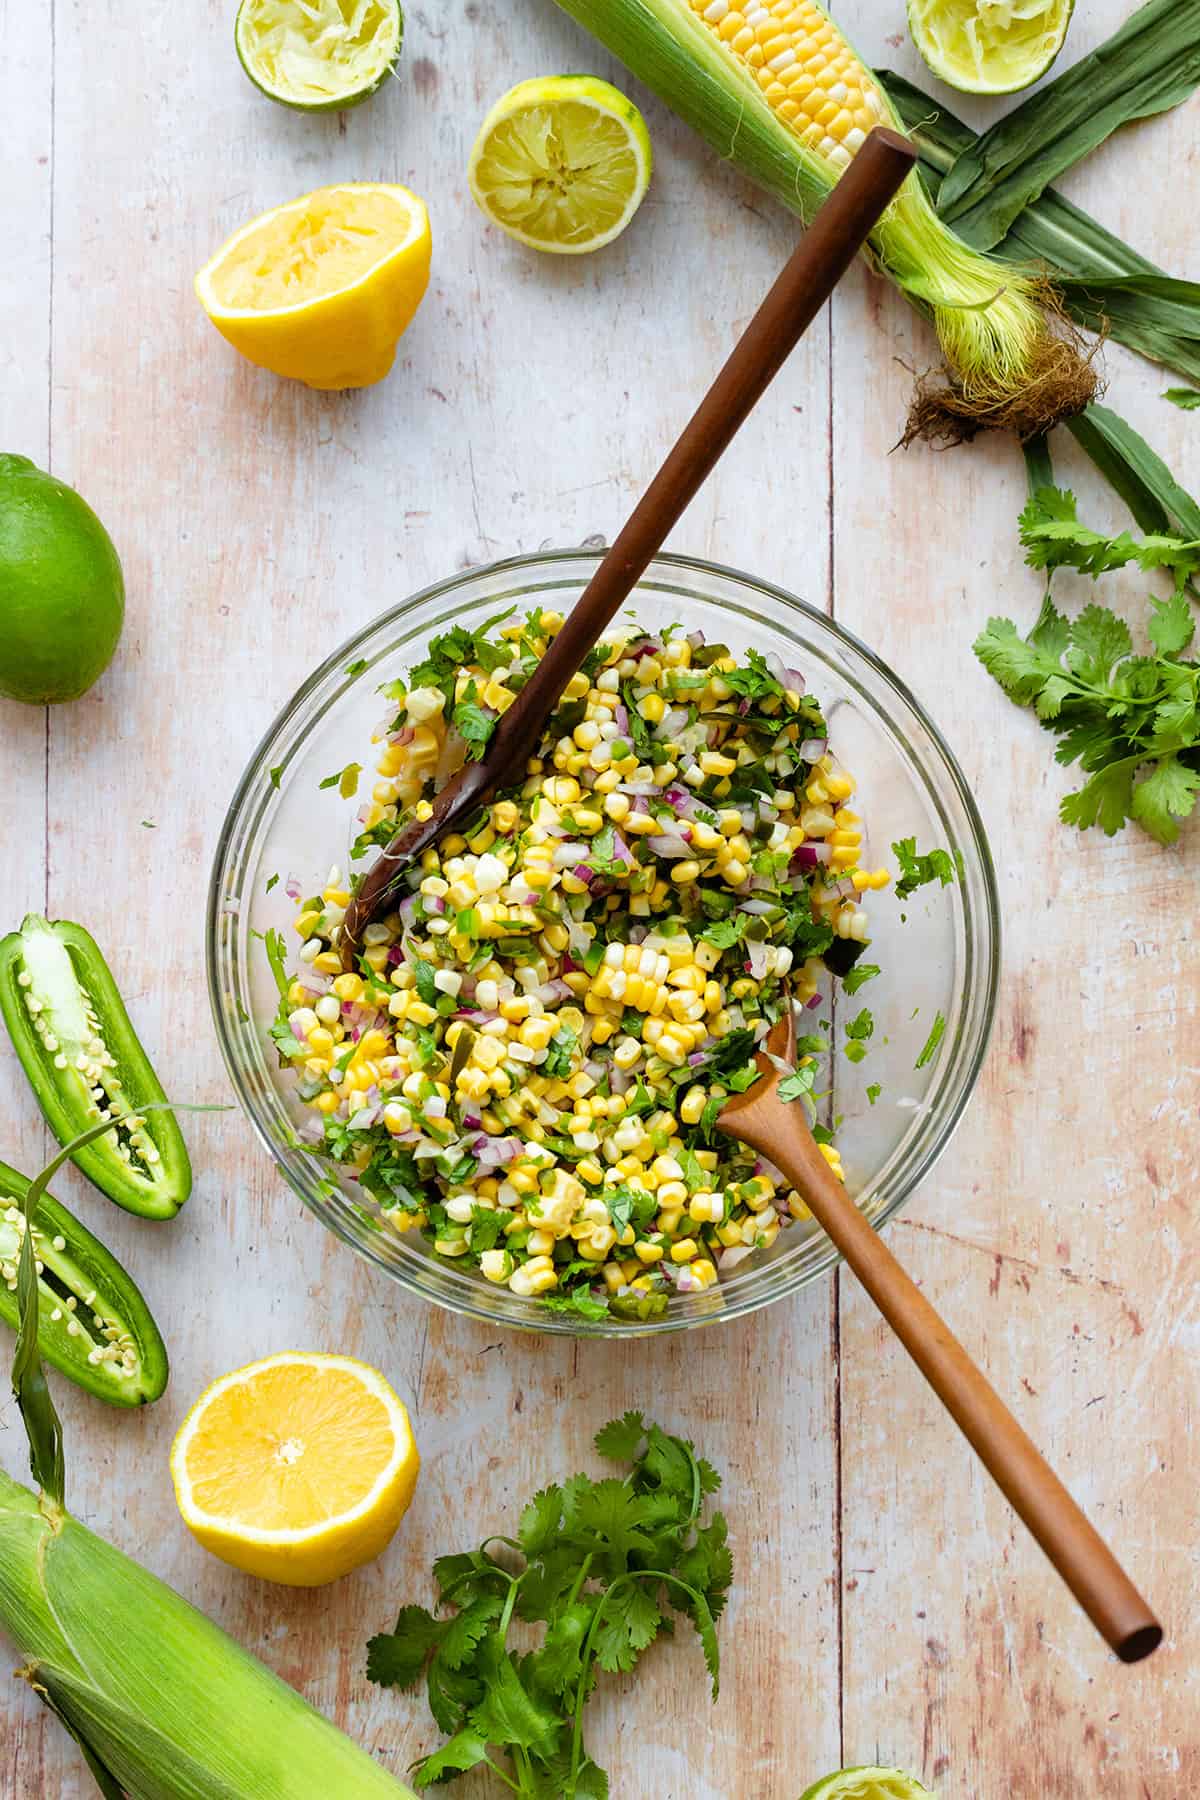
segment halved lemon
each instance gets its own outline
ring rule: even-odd
[[[306,111],[345,110],[360,103],[378,90],[399,59],[403,36],[403,13],[397,0],[242,0],[236,17],[235,40],[238,57],[247,76],[265,95],[287,106]]]
[[[1074,0],[908,0],[907,12],[911,38],[928,67],[940,79],[960,91],[984,95],[999,95],[1019,91],[1039,79],[1055,60],[1062,47],[1073,12]]]
[[[929,1791],[915,1778],[898,1769],[868,1766],[843,1770],[825,1777],[807,1790],[800,1800],[934,1800]]]
[[[315,1586],[331,1582],[382,1553],[411,1502],[420,1466],[406,1408],[383,1377],[367,1365],[343,1355],[287,1352],[248,1365],[215,1381],[200,1397],[175,1438],[170,1463],[180,1513],[197,1540],[224,1561],[245,1572],[288,1585]]]
[[[624,230],[643,200],[651,178],[652,154],[648,132],[639,110],[609,83],[585,75],[530,79],[510,89],[487,114],[472,150],[468,173],[471,192],[484,214],[522,244],[557,254],[581,254],[608,244]]]
[[[417,310],[428,283],[431,254],[430,221],[421,199],[406,187],[386,184],[344,184],[320,189],[257,217],[232,236],[195,277],[196,293],[216,329],[252,362],[320,389],[357,388],[375,383],[390,371],[398,340]]]

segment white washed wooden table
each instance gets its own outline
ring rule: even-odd
[[[198,1177],[194,1199],[170,1229],[129,1220],[69,1172],[56,1188],[137,1272],[170,1341],[173,1385],[144,1416],[119,1416],[56,1382],[67,1425],[71,1501],[79,1514],[184,1591],[400,1772],[435,1736],[424,1702],[381,1695],[364,1681],[364,1639],[403,1601],[425,1597],[430,1558],[500,1528],[532,1488],[587,1461],[592,1431],[629,1403],[693,1434],[726,1475],[739,1576],[723,1632],[725,1686],[713,1711],[695,1647],[652,1659],[626,1694],[611,1681],[590,1730],[619,1795],[672,1800],[791,1800],[817,1774],[851,1761],[897,1761],[936,1781],[946,1800],[1184,1800],[1199,1780],[1196,1125],[1200,1070],[1193,935],[1200,847],[1194,825],[1177,851],[1060,829],[1049,741],[979,670],[969,643],[991,610],[1031,620],[1040,596],[1015,541],[1024,470],[1010,444],[893,455],[910,376],[933,355],[929,335],[891,291],[855,272],[673,538],[673,546],[741,566],[827,607],[888,659],[932,709],[974,784],[996,853],[1007,933],[1001,1005],[985,1075],[952,1147],[890,1236],[1165,1614],[1167,1644],[1132,1671],[1109,1657],[848,1277],[697,1339],[587,1349],[489,1331],[403,1299],[303,1214],[236,1112],[188,1124]],[[658,160],[652,191],[628,235],[594,260],[540,260],[483,228],[462,177],[481,113],[516,78],[563,68],[615,71],[547,0],[410,8],[401,83],[343,120],[277,110],[244,80],[233,51],[230,6],[1,5],[0,448],[25,453],[84,491],[120,546],[130,597],[116,665],[84,702],[49,714],[0,704],[2,930],[31,908],[87,922],[105,948],[171,1093],[227,1098],[203,986],[202,912],[210,855],[235,780],[266,722],[328,648],[405,592],[471,563],[611,532],[793,241],[795,226],[641,93]],[[414,1409],[425,1472],[404,1532],[381,1563],[323,1593],[292,1594],[244,1579],[199,1551],[177,1521],[166,1467],[169,1440],[200,1385],[236,1363],[288,1346],[349,1350],[384,1368]],[[435,239],[433,284],[389,380],[363,395],[316,395],[241,363],[199,315],[190,277],[219,241],[253,213],[328,180],[408,181],[428,199]],[[1197,276],[1200,104],[1100,151],[1064,188],[1174,273]],[[19,1684],[0,1686],[0,1800],[72,1800],[93,1790],[63,1732]],[[1196,489],[1200,425],[1157,399],[1166,379],[1114,348],[1110,396]],[[19,1068],[0,1046],[0,1156],[33,1171],[48,1143]],[[857,0],[840,11],[868,56],[919,77],[898,0]],[[1116,26],[1121,0],[1089,0],[1070,32],[1075,55]],[[14,1406],[0,1396],[0,1457],[25,1468]],[[1115,525],[1119,515],[1064,448],[1061,472]]]

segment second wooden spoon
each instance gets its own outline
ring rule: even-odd
[[[1162,1640],[1162,1628],[1113,1555],[974,1362],[859,1209],[820,1152],[800,1102],[779,1099],[780,1073],[772,1057],[790,1066],[795,1060],[795,1020],[790,1010],[773,1029],[757,1059],[762,1076],[749,1090],[728,1100],[717,1118],[718,1129],[752,1146],[773,1163],[802,1198],[866,1290],[1097,1628],[1122,1660],[1131,1664],[1149,1655]]]

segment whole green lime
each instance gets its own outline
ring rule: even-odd
[[[34,705],[74,700],[91,687],[109,665],[120,637],[124,614],[124,584],[120,560],[104,526],[78,493],[19,455],[0,454],[0,695]]]

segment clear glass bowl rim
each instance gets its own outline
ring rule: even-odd
[[[350,1209],[340,1210],[321,1192],[314,1159],[279,1141],[259,1114],[248,1089],[235,1020],[224,1003],[223,969],[231,960],[224,930],[229,854],[256,799],[259,815],[269,803],[270,756],[285,742],[288,755],[344,693],[334,693],[297,737],[288,730],[323,684],[345,675],[345,665],[410,612],[432,605],[470,584],[535,577],[538,570],[571,565],[595,568],[604,551],[565,548],[522,554],[465,569],[416,591],[375,616],[339,645],[305,680],[275,716],[252,753],[224,817],[214,854],[206,914],[206,970],[210,1004],[222,1057],[242,1110],[291,1189],[328,1229],[378,1269],[420,1298],[484,1323],[554,1335],[619,1338],[660,1335],[743,1316],[795,1292],[829,1272],[842,1258],[827,1239],[803,1269],[777,1267],[775,1282],[757,1281],[753,1292],[724,1289],[720,1308],[690,1311],[676,1301],[663,1317],[645,1321],[591,1321],[563,1314],[532,1315],[532,1307],[501,1290],[488,1290],[455,1274],[457,1290],[450,1290],[439,1267],[415,1260],[405,1268],[379,1255],[366,1228],[352,1229]],[[1001,932],[998,888],[986,831],[969,786],[945,738],[908,687],[874,651],[836,619],[775,584],[716,561],[676,552],[659,552],[638,580],[653,582],[656,574],[708,578],[731,583],[794,613],[855,656],[915,716],[932,743],[964,815],[980,878],[982,908],[969,942],[972,967],[978,966],[967,1055],[936,1128],[894,1194],[870,1216],[876,1230],[895,1217],[944,1151],[975,1088],[991,1037],[999,985]],[[688,1296],[694,1308],[704,1297]]]

